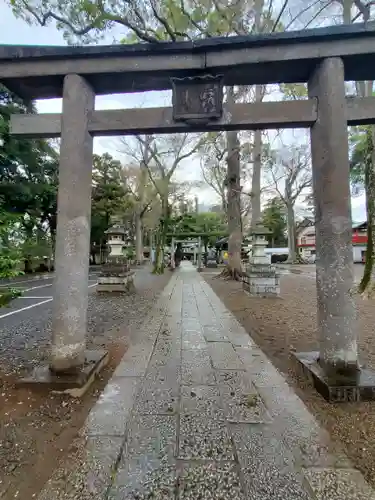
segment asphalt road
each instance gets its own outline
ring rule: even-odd
[[[6,283],[0,282],[1,288],[11,285],[12,287],[20,289],[23,293],[22,297],[12,301],[9,307],[0,308],[0,370],[8,373],[32,366],[35,362],[43,358],[45,347],[49,345],[51,334],[51,318],[53,295],[53,274],[39,277],[20,276]],[[89,273],[88,287],[90,291],[94,292],[97,281],[98,271]],[[92,293],[88,301],[92,301]]]
[[[41,277],[27,277],[21,276],[6,282],[0,282],[0,288],[12,287],[20,290],[24,294],[20,297],[12,301],[9,307],[0,308],[0,329],[6,327],[7,319],[15,316],[17,319],[29,314],[30,309],[49,306],[53,299],[53,274],[49,274]],[[96,285],[98,272],[89,272],[88,288],[94,288]]]
[[[28,372],[38,364],[46,362],[49,356],[52,333],[53,275],[43,277],[31,276],[22,276],[12,280],[12,285],[23,290],[23,297],[12,302],[9,308],[0,308],[0,388],[3,375],[19,375]],[[95,287],[100,268],[95,267],[90,269],[88,285],[89,289],[87,316],[87,345],[88,349],[103,348],[137,332],[150,310],[154,306],[156,298],[164,287],[170,277],[170,273],[159,276],[151,274],[149,266],[137,269],[134,278],[136,293],[125,296],[117,295],[97,294]],[[4,286],[4,282],[0,282],[0,286]]]

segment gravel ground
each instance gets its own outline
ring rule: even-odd
[[[88,329],[88,346],[104,346],[110,355],[110,362],[83,398],[76,400],[65,396],[49,394],[43,387],[35,393],[25,389],[16,389],[14,383],[19,373],[29,369],[48,355],[51,307],[30,309],[30,317],[17,322],[10,322],[3,326],[0,333],[0,361],[2,368],[0,375],[0,499],[5,500],[28,500],[35,498],[58,464],[71,451],[71,447],[91,408],[96,401],[126,350],[129,339],[138,329],[155,303],[157,297],[169,280],[170,276],[168,272],[161,276],[153,276],[148,268],[138,269],[135,279],[136,294],[119,297],[98,296],[94,292],[90,295]]]
[[[163,289],[169,278],[168,272],[161,276],[151,275],[149,267],[138,269],[134,281],[137,293],[126,296],[116,296],[112,297],[96,294],[94,289],[90,291],[88,309],[88,330],[87,342],[89,347],[105,345],[112,338],[117,339],[119,328],[122,334],[126,334],[128,329],[136,330],[142,322],[150,307],[159,291]],[[22,313],[21,319],[17,314],[1,321],[0,326],[0,368],[2,373],[8,375],[21,373],[30,370],[35,364],[48,357],[48,352],[51,335],[51,302]]]
[[[321,423],[330,433],[333,439],[343,444],[349,456],[370,482],[375,487],[375,403],[327,404],[300,375],[290,354],[291,350],[304,351],[318,348],[316,324],[316,297],[315,282],[310,274],[290,274],[281,276],[281,297],[274,299],[265,299],[251,298],[243,292],[241,283],[214,278],[214,274],[203,273],[204,277],[224,303],[233,313],[275,365],[285,374],[288,381]],[[359,348],[362,363],[375,370],[375,311],[374,302],[357,297],[359,337]]]

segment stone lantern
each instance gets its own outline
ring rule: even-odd
[[[119,258],[124,257],[125,243],[125,238],[127,234],[126,230],[125,230],[124,226],[119,225],[115,225],[109,229],[105,232],[108,238],[107,243],[109,250],[108,259]]]
[[[128,239],[128,234],[124,226],[119,225],[115,225],[106,231],[108,239],[107,244],[109,248],[109,252],[106,263],[102,266],[102,271],[98,279],[97,292],[101,293],[106,292],[124,293],[129,291],[133,285],[133,273],[130,269],[127,258],[124,253]]]
[[[265,253],[265,249],[268,245],[267,236],[272,232],[267,228],[261,224],[257,224],[251,231],[252,241],[252,250],[251,255],[249,259],[249,263],[263,265],[270,265],[270,258]]]
[[[265,254],[265,249],[268,243],[266,237],[272,231],[260,224],[258,224],[250,231],[253,238],[252,245],[252,249],[245,275],[243,277],[243,287],[250,295],[267,297],[272,296],[278,296],[280,293],[280,283],[278,274],[276,272],[276,268],[270,262],[270,257]]]

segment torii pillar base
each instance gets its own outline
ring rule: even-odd
[[[339,370],[332,376],[328,376],[323,369],[319,362],[319,353],[316,351],[309,352],[293,353],[303,373],[307,377],[319,394],[323,396],[326,401],[333,403],[362,402],[375,400],[375,371],[366,369],[359,368],[355,373],[348,375],[340,374]]]
[[[19,387],[35,390],[46,390],[58,394],[67,394],[73,397],[78,398],[82,397],[92,384],[102,369],[108,364],[109,358],[109,354],[103,350],[87,350],[85,353],[85,361],[83,365],[72,372],[66,373],[56,373],[51,370],[49,364],[43,364],[35,367],[30,375],[19,380],[16,385]]]

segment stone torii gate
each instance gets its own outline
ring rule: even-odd
[[[0,82],[25,99],[35,99],[63,97],[63,114],[13,115],[11,132],[18,137],[61,137],[56,254],[56,274],[53,307],[53,333],[50,366],[52,372],[63,373],[82,366],[85,358],[86,317],[88,297],[87,282],[89,259],[91,180],[93,136],[189,132],[216,130],[245,130],[310,127],[316,221],[318,319],[321,351],[299,357],[311,369],[318,387],[327,398],[371,397],[358,362],[355,308],[350,292],[353,282],[347,125],[375,123],[375,98],[346,98],[345,81],[375,80],[375,33],[360,24],[268,35],[246,36],[173,43],[80,47],[0,46]],[[222,86],[308,82],[308,100],[238,104],[230,108],[222,105]],[[174,88],[173,108],[132,109],[95,111],[95,95],[168,89]],[[356,387],[357,392],[343,393],[342,387]],[[345,382],[336,383],[338,374],[345,374]]]

